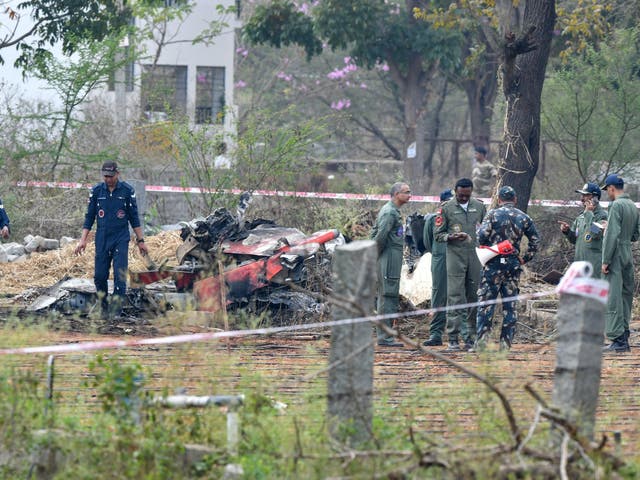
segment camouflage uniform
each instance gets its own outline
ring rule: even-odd
[[[496,167],[486,159],[484,161],[476,163],[472,170],[472,179],[474,187],[474,194],[478,196],[489,197],[494,193],[492,192],[498,172]]]
[[[486,207],[481,201],[471,197],[465,210],[454,197],[442,206],[441,213],[436,216],[435,223],[435,241],[447,244],[447,306],[477,302],[477,288],[481,272],[481,266],[475,251],[476,243],[476,228],[481,222],[486,212]],[[466,344],[472,344],[475,334],[475,323],[477,308],[469,309],[455,309],[447,312],[447,329],[449,343],[457,344],[460,332]],[[466,232],[470,238],[464,241],[448,242],[448,234]]]
[[[639,230],[640,224],[638,211],[628,194],[623,193],[610,203],[608,211],[608,222],[605,232],[602,250],[602,263],[609,265],[609,273],[603,276],[609,283],[609,295],[608,299],[605,334],[608,338],[614,340],[629,333],[629,325],[634,289],[634,269],[631,242],[637,241],[640,234]]]
[[[377,307],[378,314],[397,313],[399,304],[399,288],[403,256],[404,234],[403,222],[399,208],[390,200],[379,211],[375,224],[372,230],[370,238],[376,242],[378,251],[378,290],[379,288]],[[394,341],[393,336],[388,336],[381,329],[377,329],[378,342],[390,343]],[[390,319],[384,321],[389,327],[393,326]]]
[[[600,222],[607,219],[607,212],[598,204],[593,211],[585,210],[575,219],[570,228],[565,234],[570,243],[575,244],[575,252],[574,261],[587,261],[591,263],[593,267],[593,278],[601,278],[602,248],[603,231],[595,226],[592,226],[593,222]]]
[[[442,212],[440,207],[436,214],[429,215],[425,221],[423,239],[426,251],[432,253],[431,264],[432,283],[431,302],[431,308],[437,308],[446,306],[447,300],[447,265],[446,258],[447,244],[442,242],[435,241],[435,224],[436,216]],[[430,339],[437,341],[441,341],[446,323],[446,312],[443,311],[435,313],[430,323]]]
[[[482,280],[478,293],[479,302],[496,299],[500,294],[502,298],[516,296],[519,292],[519,278],[522,270],[520,259],[520,243],[523,236],[527,236],[529,241],[527,253],[521,258],[524,263],[530,261],[538,250],[540,238],[536,228],[532,220],[527,214],[516,208],[514,202],[506,201],[499,207],[489,211],[478,231],[478,241],[480,245],[491,246],[508,239],[516,250],[512,255],[500,255],[488,261],[483,268]],[[500,339],[510,348],[514,334],[517,318],[514,301],[502,303],[504,317],[502,327]],[[495,304],[478,307],[477,322],[477,333],[478,339],[485,336],[491,329]]]

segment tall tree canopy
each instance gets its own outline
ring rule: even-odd
[[[419,127],[425,113],[430,92],[430,82],[438,70],[450,68],[458,61],[460,38],[457,32],[441,29],[433,29],[413,16],[414,9],[424,8],[428,2],[423,0],[388,1],[380,0],[323,0],[308,9],[298,7],[292,0],[274,0],[258,7],[244,26],[244,32],[249,41],[257,44],[264,43],[278,47],[286,45],[298,45],[304,48],[309,58],[320,54],[324,43],[333,49],[345,49],[357,65],[368,68],[384,65],[395,84],[403,106],[405,135],[403,153],[405,177],[420,191],[420,182],[424,172],[424,138]],[[408,147],[416,142],[415,156],[407,158]]]
[[[100,41],[110,34],[124,26],[128,25],[130,16],[123,0],[29,0],[18,3],[14,8],[7,7],[0,12],[0,64],[3,64],[2,49],[13,47],[19,50],[20,54],[16,61],[16,66],[25,68],[48,51],[54,44],[61,43],[63,53],[68,55],[76,51],[79,39]]]
[[[544,87],[542,117],[545,137],[557,143],[564,158],[575,165],[579,174],[584,181],[601,181],[611,172],[632,172],[636,169],[640,152],[640,56],[638,49],[640,42],[640,29],[618,29],[596,48],[590,47],[581,55],[571,57],[567,63],[550,72]]]

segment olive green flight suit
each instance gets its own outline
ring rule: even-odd
[[[404,229],[400,209],[390,200],[379,211],[375,224],[372,230],[370,238],[376,242],[378,253],[378,296],[377,309],[379,314],[397,313],[399,304],[399,289],[403,257],[404,237]],[[389,336],[380,329],[376,329],[378,343],[394,343],[394,338]],[[391,320],[384,320],[389,327],[393,326]]]
[[[603,241],[602,258],[602,264],[609,264],[609,273],[603,276],[609,283],[609,291],[605,331],[606,336],[612,340],[628,333],[634,289],[634,269],[631,242],[637,241],[640,236],[640,223],[638,210],[628,194],[623,193],[610,203],[608,211],[608,222]]]
[[[435,241],[435,226],[436,214],[432,214],[426,219],[423,234],[423,241],[427,252],[431,252],[432,256],[431,261],[432,288],[431,297],[431,308],[437,308],[446,306],[447,300],[447,269],[446,258],[447,244],[442,242]],[[442,338],[446,323],[446,312],[442,311],[434,314],[430,324],[430,339],[437,340],[442,340]]]
[[[570,228],[565,234],[570,243],[575,244],[575,250],[574,261],[587,261],[591,263],[593,267],[593,278],[601,278],[602,251],[603,231],[592,225],[595,222],[600,222],[607,219],[607,211],[598,204],[593,211],[585,210],[575,219]]]
[[[455,197],[443,205],[441,214],[437,216],[435,223],[436,227],[435,238],[437,242],[447,242],[447,306],[477,302],[477,292],[481,276],[481,266],[475,250],[477,242],[476,229],[481,223],[486,213],[486,207],[481,201],[474,198],[470,199],[466,210],[462,208]],[[466,309],[455,309],[447,312],[447,330],[449,343],[457,343],[460,332],[464,341],[469,344],[473,343],[475,335],[477,307]],[[470,238],[463,241],[448,241],[449,234],[464,232],[468,234]]]

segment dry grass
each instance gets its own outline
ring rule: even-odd
[[[74,255],[75,243],[66,246],[58,250],[32,253],[26,261],[0,264],[0,293],[7,294],[18,294],[29,288],[50,286],[67,276],[81,278],[93,278],[94,264],[95,244],[90,241],[84,254],[80,256]],[[179,235],[179,231],[169,231],[145,238],[149,251],[150,258],[157,264],[165,262],[169,265],[177,265],[176,248],[182,241]],[[135,271],[140,271],[148,269],[134,242],[129,247],[129,269]]]

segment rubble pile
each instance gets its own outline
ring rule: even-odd
[[[22,243],[15,242],[11,242],[4,244],[0,244],[0,263],[23,262],[29,258],[32,253],[59,249],[59,248],[76,241],[70,237],[63,237],[60,239],[53,239],[45,238],[39,235],[28,235],[24,238]]]

